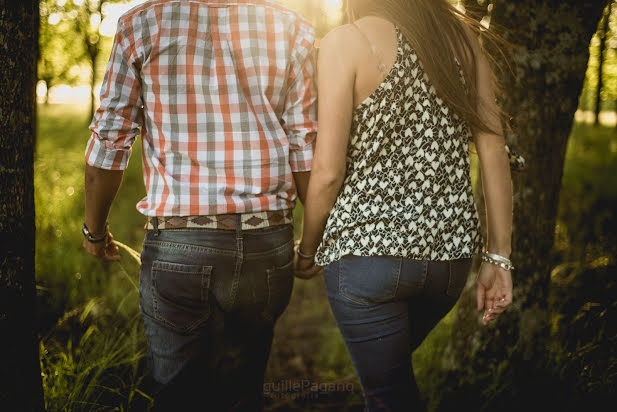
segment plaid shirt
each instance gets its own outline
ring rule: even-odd
[[[90,126],[91,134],[85,154],[87,164],[103,169],[122,170],[126,168],[135,138],[141,131],[143,176],[147,195],[136,206],[146,216],[179,216],[253,212],[288,209],[294,207],[296,195],[292,172],[310,171],[316,128],[316,105],[314,32],[309,22],[272,0],[154,0],[133,8],[119,19],[113,47],[101,90],[100,106]]]

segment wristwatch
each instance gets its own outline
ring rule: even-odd
[[[93,237],[89,230],[84,222],[82,226],[82,232],[86,240],[92,243],[99,243],[104,241],[107,237],[109,232],[108,231],[108,226],[106,223],[105,228],[105,232],[103,236],[98,238]]]

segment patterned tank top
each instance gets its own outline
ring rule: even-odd
[[[354,110],[346,161],[346,177],[326,224],[323,238],[316,255],[316,264],[324,266],[346,255],[369,256],[387,255],[422,260],[450,260],[472,256],[479,251],[481,243],[479,222],[472,191],[468,142],[471,135],[465,121],[454,113],[437,95],[416,54],[397,27],[398,48],[396,60],[391,70],[377,89]]]

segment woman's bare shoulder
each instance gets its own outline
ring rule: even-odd
[[[344,24],[333,29],[322,38],[320,42],[320,47],[323,51],[324,47],[331,50],[333,49],[338,50],[343,53],[353,51],[358,40],[357,28],[352,25],[354,24]]]

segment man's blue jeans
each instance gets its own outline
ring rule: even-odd
[[[366,404],[368,411],[418,411],[425,410],[414,376],[411,360],[412,353],[434,327],[453,308],[465,285],[471,265],[471,259],[462,259],[442,262],[413,260],[386,256],[366,257],[346,256],[324,267],[324,275],[329,302],[336,322],[340,330],[363,389]]]
[[[140,280],[140,303],[148,347],[148,362],[156,387],[154,392],[156,410],[195,411],[261,410],[263,403],[263,381],[272,341],[275,322],[288,305],[293,285],[293,226],[281,225],[265,229],[228,231],[200,229],[182,230],[150,230],[146,234],[143,246]]]

